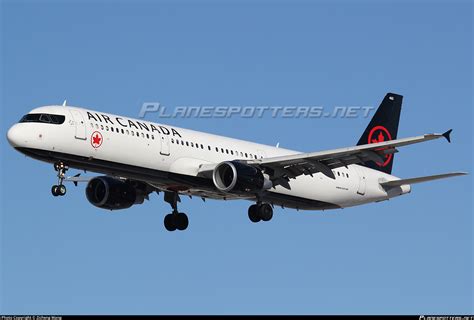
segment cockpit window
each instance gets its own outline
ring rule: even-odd
[[[49,115],[47,114],[41,114],[39,120],[40,122],[49,123],[52,121]]]
[[[19,122],[21,123],[24,122],[38,122],[43,123],[60,124],[64,123],[65,119],[65,116],[61,115],[47,114],[28,114],[24,116],[23,116]]]

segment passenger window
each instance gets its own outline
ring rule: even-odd
[[[186,140],[186,146],[189,146],[189,144]]]

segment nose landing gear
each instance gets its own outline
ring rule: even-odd
[[[65,195],[67,190],[63,183],[65,176],[66,171],[68,170],[68,166],[63,163],[63,162],[59,161],[54,164],[54,170],[58,172],[57,174],[58,180],[58,184],[52,186],[51,191],[53,196],[63,196]]]

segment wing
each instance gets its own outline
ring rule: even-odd
[[[246,164],[259,167],[267,173],[275,186],[280,185],[290,190],[288,180],[301,175],[311,175],[315,173],[320,172],[330,178],[335,179],[332,169],[353,164],[357,164],[364,163],[368,161],[383,162],[386,155],[398,152],[396,148],[408,145],[419,143],[444,137],[450,142],[450,134],[452,129],[442,134],[427,134],[420,136],[393,140],[382,142],[324,151],[283,156],[244,161]]]

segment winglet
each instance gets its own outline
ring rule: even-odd
[[[442,134],[442,136],[446,138],[449,143],[451,142],[450,133],[451,135],[452,129],[449,129],[449,130]]]

